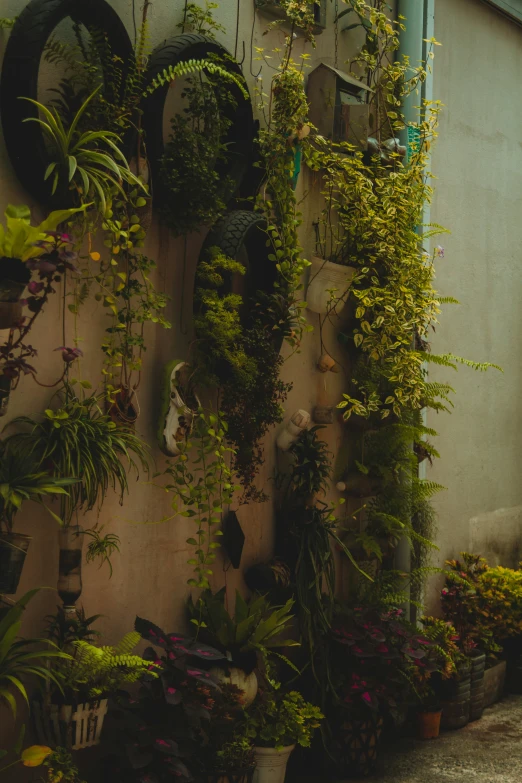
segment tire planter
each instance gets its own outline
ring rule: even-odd
[[[338,728],[332,749],[339,774],[343,777],[352,778],[367,777],[373,773],[377,761],[383,726],[383,721],[381,717],[372,717],[362,721],[344,721]]]
[[[46,44],[56,27],[67,17],[88,28],[101,29],[107,37],[112,54],[126,63],[133,57],[133,48],[125,26],[116,12],[106,0],[31,0],[18,17],[9,36],[3,63],[0,87],[0,108],[5,142],[10,159],[18,179],[30,195],[42,203],[51,205],[57,202],[51,196],[49,183],[44,180],[45,171],[50,161],[39,123],[24,121],[38,116],[36,107],[27,101],[20,100],[19,95],[38,100],[38,77],[41,58]],[[60,194],[59,204],[63,208],[69,193]]]
[[[234,191],[223,195],[223,199],[226,203],[238,187],[246,171],[252,155],[255,130],[251,100],[246,98],[234,83],[230,82],[229,90],[235,102],[235,106],[227,105],[223,107],[224,116],[232,122],[223,143],[228,147],[227,163],[218,169],[223,178],[230,177],[234,184]],[[221,57],[226,61],[225,67],[234,75],[242,78],[242,69],[224,47],[212,39],[200,34],[183,34],[170,39],[155,49],[150,58],[147,75],[148,85],[170,67],[187,61]],[[168,80],[165,85],[155,90],[145,98],[142,105],[143,113],[142,121],[147,141],[147,152],[152,178],[152,190],[154,198],[160,200],[162,196],[162,189],[160,180],[161,160],[165,151],[163,114],[169,88]]]
[[[280,749],[260,747],[255,747],[254,751],[255,753],[256,766],[253,777],[253,783],[284,783],[286,774],[286,770],[289,758],[295,748],[295,744]]]
[[[0,594],[15,594],[17,591],[25,560],[27,551],[33,537],[22,534],[8,533],[0,535]]]
[[[492,667],[484,671],[484,708],[490,706],[500,700],[503,696],[506,676],[506,661],[502,661]]]
[[[352,267],[330,262],[318,257],[313,257],[310,269],[310,280],[306,294],[307,309],[319,314],[324,314],[334,310],[340,312],[346,303],[347,294],[356,270]],[[335,289],[333,302],[331,291]]]
[[[248,707],[254,700],[257,694],[258,688],[258,680],[255,672],[253,671],[248,674],[241,668],[231,666],[226,669],[219,667],[214,667],[210,670],[210,674],[213,675],[218,682],[235,685],[244,692],[244,696],[243,707]]]
[[[438,711],[436,712],[422,712],[417,714],[417,730],[419,739],[425,740],[439,738],[442,711]]]
[[[82,566],[83,530],[80,526],[70,526],[59,530],[59,577],[57,587],[59,596],[63,602],[65,611],[74,611],[76,602],[82,593]]]
[[[278,274],[275,263],[267,258],[272,249],[266,247],[267,237],[267,224],[265,219],[258,214],[245,210],[236,210],[229,213],[214,226],[205,240],[198,262],[206,261],[210,248],[217,247],[227,256],[243,264],[246,270],[243,280],[244,287],[243,298],[245,303],[241,316],[243,326],[248,327],[251,323],[251,310],[248,306],[248,301],[253,299],[259,291],[269,295],[274,292]],[[233,275],[224,275],[224,284],[218,293],[224,295],[232,292],[234,282]],[[279,354],[284,337],[282,333],[276,332],[274,347]]]
[[[470,722],[481,719],[484,709],[484,678],[486,658],[485,653],[479,652],[471,657],[471,682],[470,705]]]
[[[446,689],[445,698],[442,704],[443,709],[441,723],[441,728],[446,729],[457,729],[462,728],[468,724],[470,719],[471,695],[471,668],[469,665],[461,670],[459,679],[446,684]]]
[[[31,714],[35,734],[39,742],[54,748],[61,746],[75,751],[100,744],[102,730],[105,717],[108,707],[108,699],[102,699],[74,706],[53,704],[46,706],[39,699],[32,702]]]

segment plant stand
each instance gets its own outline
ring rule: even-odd
[[[506,674],[506,661],[502,661],[492,667],[484,671],[484,708],[490,706],[500,700],[504,694],[504,690]]]
[[[377,760],[383,726],[383,719],[379,717],[365,720],[343,721],[339,727],[332,749],[339,775],[350,778],[367,777],[373,773]]]
[[[312,257],[309,282],[306,294],[307,309],[319,314],[326,314],[335,312],[339,313],[345,306],[349,289],[356,270],[352,267],[331,262],[318,257]]]

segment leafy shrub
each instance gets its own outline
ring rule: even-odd
[[[319,708],[307,702],[298,691],[292,691],[285,695],[279,697],[272,691],[260,696],[255,704],[249,720],[249,733],[257,745],[279,749],[289,745],[298,744],[304,747],[310,747],[314,731],[320,726],[321,721],[324,717]]]

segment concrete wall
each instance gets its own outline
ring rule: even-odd
[[[522,106],[517,98],[522,65],[522,29],[478,0],[435,0],[436,38],[444,45],[436,49],[434,96],[445,104],[440,121],[440,136],[434,152],[433,169],[437,178],[432,220],[450,229],[452,235],[436,240],[445,246],[445,259],[439,262],[436,284],[442,295],[457,297],[461,306],[445,306],[433,341],[433,351],[501,364],[504,374],[491,370],[485,375],[468,369],[431,371],[432,378],[449,381],[457,391],[453,415],[429,415],[429,424],[440,432],[437,444],[442,458],[427,475],[448,487],[438,498],[440,562],[464,549],[481,552],[492,561],[514,566],[520,558],[522,484],[520,476],[522,453],[522,409],[520,402],[522,363],[519,338],[522,328],[522,267],[520,261],[522,234],[521,136]]]
[[[121,537],[121,554],[114,557],[114,577],[109,581],[106,567],[99,570],[96,565],[84,566],[84,587],[82,600],[88,613],[104,613],[100,626],[108,641],[115,640],[132,628],[136,612],[172,630],[183,622],[183,603],[187,594],[186,579],[193,575],[186,561],[191,555],[185,541],[192,532],[190,520],[176,518],[162,524],[144,525],[172,515],[168,495],[145,482],[142,475],[139,482],[131,481],[131,495],[121,509],[114,498],[108,498],[99,516],[93,512],[80,522],[87,527],[99,521]],[[172,297],[167,313],[174,327],[168,332],[147,328],[147,349],[139,397],[141,415],[136,429],[150,443],[160,468],[165,462],[154,445],[160,380],[163,364],[176,357],[186,358],[191,334],[192,295],[195,264],[206,230],[189,238],[185,272],[182,240],[175,241],[166,229],[153,226],[144,251],[158,262],[157,284]],[[33,536],[19,593],[38,585],[55,587],[58,561],[57,531],[51,519],[35,504],[26,504],[16,520],[16,530]],[[306,338],[302,352],[286,362],[283,376],[295,384],[286,407],[288,416],[297,408],[312,409],[321,391],[333,405],[340,399],[345,383],[343,374],[319,376],[315,368],[321,350],[318,331]],[[38,369],[41,383],[51,383],[61,374],[61,359],[52,349],[64,343],[61,334],[62,301],[57,295],[39,321],[39,326],[31,336],[39,350]],[[84,354],[81,375],[100,387],[103,356],[100,347],[107,320],[105,312],[92,298],[83,309],[79,326]],[[244,567],[270,556],[273,536],[273,510],[271,502],[242,508],[240,516],[246,536]],[[277,30],[264,37],[268,19],[253,13],[253,3],[240,2],[238,55],[241,59],[244,41],[246,53],[245,70],[251,89],[255,84],[249,68],[251,30],[255,45],[270,50],[283,44],[283,34]],[[149,14],[152,46],[180,32],[176,25],[182,20],[183,0],[153,3]],[[37,415],[47,407],[53,392],[26,378],[12,396],[7,420],[21,414]],[[8,203],[29,203],[38,218],[40,209],[21,188],[10,166],[4,147],[0,144],[0,213]],[[26,632],[40,632],[44,614],[53,610],[58,600],[55,591],[44,591],[35,598],[27,615]],[[237,11],[236,0],[222,0],[216,17],[228,30],[219,39],[234,52]],[[321,59],[334,65],[333,6],[328,4],[329,30],[317,39],[317,49],[310,49],[312,67]],[[319,203],[313,197],[307,203],[302,236],[308,258],[313,254],[312,220],[316,215]],[[360,39],[356,31],[339,35],[339,64],[352,56]],[[221,562],[215,568],[215,585],[243,586],[241,575],[233,571],[223,572]],[[275,456],[274,433],[267,440],[266,451],[267,463],[261,480],[267,482],[273,471]],[[14,16],[25,6],[24,0],[0,0],[0,16]],[[131,0],[114,0],[113,4],[132,34]],[[339,423],[329,427],[326,436],[333,452],[339,449],[342,429]],[[299,188],[299,195],[318,188],[304,173]],[[324,339],[335,352],[334,329],[327,325]],[[263,65],[264,87],[268,89],[271,71]],[[298,39],[295,48],[296,57],[306,48],[303,39]],[[73,340],[72,324],[67,317],[67,344]],[[310,314],[313,325],[318,326],[318,317]],[[253,72],[257,74],[260,63],[253,62]],[[2,49],[9,33],[2,32]]]

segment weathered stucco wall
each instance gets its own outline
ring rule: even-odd
[[[446,104],[441,115],[440,136],[434,152],[433,169],[438,179],[431,219],[451,230],[451,235],[437,239],[445,248],[445,259],[439,262],[436,284],[442,295],[456,297],[462,305],[444,307],[433,341],[433,351],[501,364],[504,374],[492,370],[484,375],[462,367],[457,374],[449,370],[432,371],[432,378],[448,380],[456,390],[454,414],[429,415],[429,424],[440,432],[437,442],[442,458],[427,475],[448,488],[438,496],[440,561],[465,549],[481,552],[495,562],[513,566],[520,558],[522,483],[519,475],[522,456],[520,389],[522,381],[522,355],[518,347],[522,324],[522,267],[520,261],[522,238],[521,134],[522,108],[519,99],[519,76],[522,70],[522,29],[477,0],[436,0],[436,38],[444,45],[436,49],[434,96]]]
[[[171,629],[183,622],[183,603],[187,594],[186,579],[193,574],[186,562],[191,555],[185,541],[192,532],[190,519],[176,518],[161,524],[145,525],[172,515],[169,496],[147,483],[142,475],[138,482],[131,480],[131,494],[121,509],[115,499],[108,498],[99,516],[100,522],[121,537],[121,554],[114,557],[114,576],[109,582],[107,569],[84,564],[82,601],[88,613],[103,612],[100,627],[109,642],[131,629],[137,613]],[[167,312],[173,326],[169,332],[147,328],[147,349],[139,395],[141,414],[136,429],[151,445],[160,470],[165,461],[154,444],[162,365],[174,358],[186,358],[191,334],[192,295],[195,264],[206,230],[189,237],[185,273],[183,240],[174,240],[166,229],[153,226],[144,251],[158,262],[157,282],[172,298]],[[55,587],[58,562],[57,531],[51,519],[37,505],[27,504],[17,518],[16,529],[33,536],[19,593],[38,585]],[[295,383],[286,405],[287,417],[298,408],[311,410],[317,399],[320,384],[325,384],[329,401],[336,404],[344,387],[344,374],[321,376],[314,369],[321,349],[317,331],[306,338],[301,354],[295,355],[285,364],[284,379]],[[38,349],[39,381],[51,384],[61,373],[61,358],[52,350],[62,344],[62,303],[57,295],[41,318],[37,329],[31,336]],[[100,347],[108,316],[92,298],[84,307],[79,326],[85,356],[81,365],[81,376],[100,386],[103,356]],[[241,508],[240,518],[246,535],[243,567],[270,556],[273,537],[273,511],[271,502]],[[251,89],[255,85],[248,66],[252,28],[254,45],[270,50],[283,44],[281,31],[263,35],[268,23],[266,17],[253,15],[253,4],[241,1],[238,44],[239,60],[245,43],[245,70]],[[158,2],[153,2],[149,15],[151,46],[179,33],[183,2]],[[9,412],[3,423],[21,414],[37,415],[47,407],[53,391],[40,387],[27,377],[11,397]],[[29,203],[38,218],[41,210],[18,185],[4,149],[0,144],[0,212],[9,203]],[[27,615],[26,633],[41,631],[43,615],[53,610],[58,600],[54,591],[44,591],[35,598]],[[235,44],[237,2],[223,0],[215,16],[228,30],[219,38],[233,53]],[[328,4],[329,29],[319,37],[310,62],[312,67],[321,59],[334,65],[333,5]],[[306,201],[303,230],[306,257],[313,255],[312,221],[319,206],[313,198]],[[357,33],[351,32],[339,36],[339,64],[353,54],[359,40]],[[219,562],[215,569],[215,585],[243,586],[240,573],[231,570],[225,575]],[[113,4],[132,34],[131,0],[115,0]],[[275,457],[274,432],[267,442],[264,482],[272,475]],[[24,0],[1,0],[0,15],[15,16],[24,6]],[[340,445],[342,428],[336,423],[324,431],[334,453]],[[335,351],[334,329],[327,325],[324,338]],[[314,185],[304,173],[299,188],[299,196]],[[82,522],[86,527],[95,523],[98,515],[91,513]],[[263,66],[264,88],[269,86],[271,70]],[[295,56],[304,50],[304,41],[296,40]],[[67,321],[67,342],[72,342],[72,324]],[[8,32],[1,32],[3,49]],[[257,73],[261,64],[254,62],[253,71]],[[318,317],[310,314],[315,327]]]

